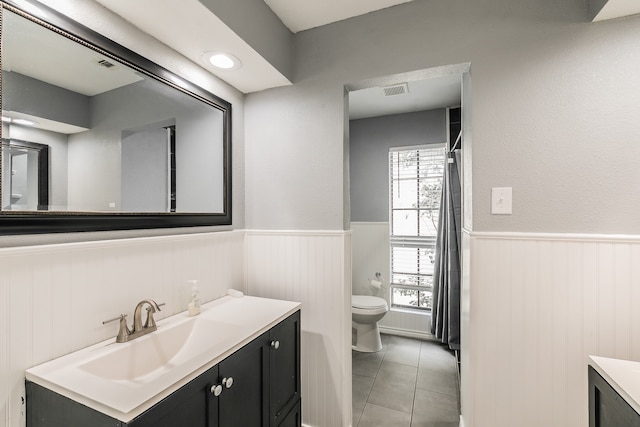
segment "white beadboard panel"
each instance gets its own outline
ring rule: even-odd
[[[8,400],[10,383],[9,380],[9,356],[10,352],[9,337],[9,313],[7,309],[9,299],[8,296],[8,290],[6,284],[7,263],[5,259],[0,258],[0,425],[5,426],[9,426]]]
[[[342,338],[342,365],[341,369],[342,383],[342,396],[349,396],[348,403],[343,401],[342,422],[341,426],[347,426],[351,425],[353,419],[352,406],[352,353],[351,349],[352,345],[351,326],[351,299],[352,291],[350,286],[348,286],[352,277],[352,264],[350,261],[352,252],[353,238],[352,233],[345,233],[343,258],[344,262],[343,275],[343,284],[342,288],[343,294],[343,299],[348,302],[343,306],[343,317],[345,325],[345,332]]]
[[[461,341],[460,364],[460,399],[461,407],[460,426],[464,425],[473,426],[474,402],[473,395],[474,385],[475,381],[472,374],[472,355],[475,356],[478,346],[476,337],[472,333],[471,317],[473,313],[471,309],[471,288],[470,284],[471,278],[471,262],[472,243],[469,232],[463,228],[461,238],[461,256],[462,260],[461,279],[461,308],[460,312],[461,318]]]
[[[352,240],[352,276],[351,283],[353,295],[372,295],[382,297],[390,304],[389,280],[390,276],[389,222],[351,222]],[[384,318],[380,320],[379,324],[387,333],[429,337],[430,316],[420,313],[412,313],[408,311],[393,311],[387,313]],[[380,272],[383,280],[382,289],[376,289],[371,286],[369,280],[375,279],[375,272]]]
[[[351,222],[352,242],[352,293],[358,295],[374,295],[382,297],[389,301],[388,286],[390,274],[389,231],[389,222]],[[382,290],[377,290],[371,286],[369,280],[375,279],[375,273],[381,273],[384,285]]]
[[[22,257],[10,259],[7,286],[9,293],[8,297],[9,303],[6,308],[9,318],[8,332],[9,346],[9,371],[8,380],[10,384],[8,402],[9,419],[16,424],[25,424],[25,412],[22,402],[24,394],[23,388],[24,374],[24,361],[32,359],[31,333],[35,320],[32,316],[31,299],[31,285],[32,273],[28,259]]]
[[[342,231],[326,232],[246,231],[246,266],[247,288],[250,295],[298,301],[302,303],[301,319],[302,335],[301,342],[303,413],[303,423],[310,426],[339,427],[351,423],[351,347],[350,276],[350,235]]]
[[[208,301],[224,295],[230,287],[245,291],[244,262],[244,231],[224,232],[171,236],[0,249],[0,427],[21,427],[25,425],[24,408],[24,371],[30,367],[114,336],[117,331],[117,324],[102,325],[102,321],[127,312],[131,318],[136,302],[150,298],[167,303],[157,315],[158,320],[186,309],[187,279],[198,279],[202,302]]]
[[[391,309],[379,322],[379,326],[385,329],[388,333],[393,334],[395,330],[401,335],[403,331],[405,332],[423,336],[426,338],[433,337],[430,333],[431,321],[431,316],[427,314],[413,313],[406,311],[398,311]]]
[[[621,236],[533,235],[500,233],[470,234],[470,273],[468,306],[463,299],[463,346],[463,418],[469,427],[550,426],[582,427],[587,425],[587,355],[595,355],[640,361],[640,255],[640,238],[636,236]]]

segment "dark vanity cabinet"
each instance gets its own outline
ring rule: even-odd
[[[271,329],[269,333],[270,337],[269,344],[270,351],[269,364],[269,396],[270,406],[269,410],[271,426],[301,426],[300,411],[300,390],[301,386],[300,373],[300,313],[298,312]]]
[[[640,427],[640,416],[614,389],[593,367],[589,366],[588,370],[589,392],[589,427]]]
[[[239,426],[258,427],[301,427],[300,382],[300,312],[298,311],[238,350],[143,413],[127,423],[114,419],[34,383],[27,381],[27,427],[187,427],[235,427]]]
[[[129,423],[123,424],[132,427],[172,427],[176,426],[205,427],[230,426],[268,426],[265,417],[268,402],[265,388],[268,384],[265,380],[268,367],[268,348],[266,344],[269,334],[265,333],[230,356]]]
[[[216,365],[189,383],[130,422],[120,424],[120,426],[141,427],[151,426],[162,427],[184,426],[203,427],[218,426],[209,420],[217,420],[217,405],[214,404],[210,390],[212,385],[218,380],[218,366]]]

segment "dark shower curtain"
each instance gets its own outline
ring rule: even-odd
[[[460,350],[460,277],[461,263],[460,258],[461,228],[461,193],[460,178],[456,154],[449,152],[445,164],[442,198],[439,215],[439,220],[437,236],[435,264],[433,280],[433,303],[431,325],[431,333],[454,350]]]

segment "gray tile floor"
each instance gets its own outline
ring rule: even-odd
[[[382,334],[383,349],[376,353],[363,353],[352,351],[353,389],[353,427],[459,427],[459,393],[457,367],[454,355],[439,343]]]

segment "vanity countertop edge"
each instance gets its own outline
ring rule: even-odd
[[[244,296],[240,298],[229,296],[225,296],[202,305],[203,312],[221,307],[238,309],[249,308],[253,305],[263,303],[269,305],[268,321],[249,325],[234,339],[234,344],[219,351],[206,363],[167,387],[159,391],[128,412],[123,412],[101,403],[50,381],[40,372],[46,372],[47,365],[59,363],[66,358],[73,360],[76,354],[94,351],[108,345],[117,345],[112,338],[31,368],[27,369],[25,373],[26,380],[37,384],[88,407],[124,422],[131,421],[174,392],[214,366],[297,311],[301,309],[301,303],[260,297]],[[163,325],[185,317],[187,313],[183,312],[168,317],[157,322],[159,328]],[[242,317],[244,311],[240,311],[236,314]]]
[[[593,367],[597,373],[605,379],[611,386],[636,412],[640,414],[640,362],[620,359],[610,358],[598,356],[589,356],[589,365]]]

